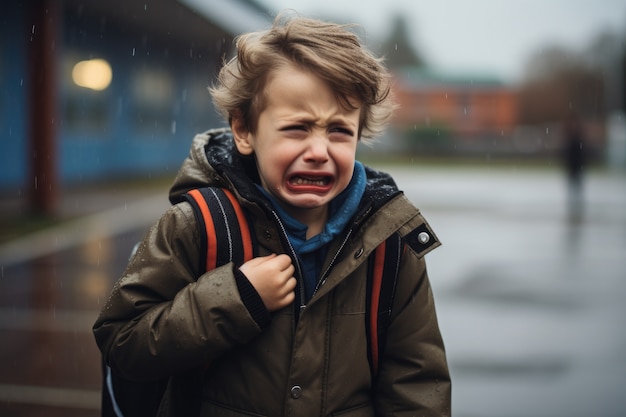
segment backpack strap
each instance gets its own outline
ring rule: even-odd
[[[189,191],[185,197],[193,206],[200,232],[201,244],[200,256],[201,262],[200,266],[202,271],[209,271],[230,262],[240,265],[253,258],[255,246],[248,222],[243,210],[235,196],[229,191],[223,188],[213,187],[206,187]]]
[[[369,343],[368,348],[368,358],[373,377],[377,376],[379,365],[379,359],[384,352],[387,330],[392,311],[392,306],[399,270],[403,244],[398,234],[394,234],[379,245],[369,259],[367,284],[368,290],[366,316],[366,324]]]
[[[246,216],[236,197],[228,190],[216,187],[206,187],[189,191],[184,197],[192,206],[198,224],[200,237],[200,259],[199,270],[205,272],[230,262],[240,265],[255,255],[253,239]],[[166,390],[169,378],[148,382],[136,382],[127,380],[114,372],[103,361],[102,417],[151,417],[156,415]]]

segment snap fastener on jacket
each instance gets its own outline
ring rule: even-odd
[[[269,241],[271,238],[271,234],[269,230],[265,230],[264,233],[264,238]]]
[[[291,388],[291,397],[294,399],[298,399],[301,397],[302,393],[302,389],[300,386],[296,385]]]
[[[355,252],[354,257],[356,259],[360,258],[364,251],[364,249],[362,248],[360,248]]]
[[[418,239],[420,243],[425,244],[429,242],[430,238],[429,234],[426,232],[422,232],[418,234]]]

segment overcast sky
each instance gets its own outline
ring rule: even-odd
[[[388,24],[394,14],[401,13],[409,20],[412,39],[416,48],[431,66],[444,72],[479,74],[495,76],[509,82],[517,82],[520,78],[523,66],[529,55],[547,46],[556,44],[577,50],[583,49],[604,28],[609,28],[623,35],[626,24],[626,0],[429,0],[260,0],[275,10],[291,8],[306,16],[355,22],[362,25],[368,38],[379,39],[385,36],[389,30]]]

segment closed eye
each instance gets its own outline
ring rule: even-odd
[[[300,130],[305,130],[307,129],[305,125],[304,125],[298,124],[300,125],[291,125],[284,127],[280,129],[281,131]]]
[[[351,129],[343,127],[335,127],[331,129],[330,128],[330,133],[338,133],[350,136],[352,136],[355,134],[354,133]]]

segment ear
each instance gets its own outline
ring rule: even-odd
[[[252,135],[243,119],[238,117],[233,117],[231,120],[231,129],[235,143],[236,147],[240,154],[245,155],[251,155],[254,151],[252,144]]]

